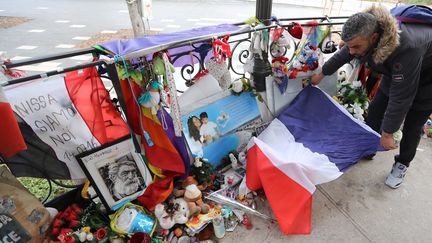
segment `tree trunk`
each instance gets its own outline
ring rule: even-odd
[[[129,14],[131,21],[134,34],[134,37],[140,37],[145,36],[145,28],[144,23],[140,14],[142,10],[143,9],[139,9],[140,6],[137,0],[126,0],[126,1],[128,8]]]

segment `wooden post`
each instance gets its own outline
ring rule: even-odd
[[[132,28],[134,33],[134,37],[140,37],[145,36],[145,28],[143,20],[140,14],[142,10],[139,10],[139,6],[140,6],[137,1],[138,0],[126,0],[126,1],[128,8],[129,15],[131,20]]]

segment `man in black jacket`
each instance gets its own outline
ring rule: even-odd
[[[401,141],[399,155],[395,155],[395,162],[390,173],[386,179],[385,184],[392,188],[398,188],[402,183],[409,164],[414,158],[421,135],[421,129],[432,112],[432,26],[428,25],[402,23],[398,24],[395,19],[385,8],[374,6],[363,12],[352,15],[343,26],[342,40],[347,44],[322,66],[322,73],[312,76],[311,83],[317,85],[325,75],[330,75],[343,65],[355,58],[364,63],[374,70],[383,74],[383,78],[378,91],[370,105],[366,123],[381,135],[381,145],[388,150],[397,148],[393,135],[403,124],[403,137]]]

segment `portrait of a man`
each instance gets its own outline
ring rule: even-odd
[[[125,197],[132,195],[138,191],[145,189],[145,184],[141,174],[137,167],[136,163],[133,159],[129,159],[127,155],[118,160],[114,163],[109,164],[99,169],[101,174],[102,175],[107,175],[103,177],[108,188],[114,200],[120,200]]]

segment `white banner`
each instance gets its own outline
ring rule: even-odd
[[[5,94],[15,113],[23,119],[33,130],[39,138],[51,147],[55,152],[58,159],[66,163],[69,169],[72,179],[84,179],[86,177],[74,156],[85,151],[98,147],[100,144],[92,134],[90,130],[81,116],[77,111],[68,94],[63,77],[56,77],[48,80],[40,80],[20,85],[5,88]]]

